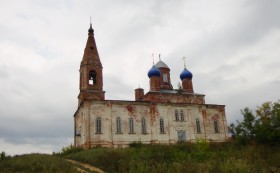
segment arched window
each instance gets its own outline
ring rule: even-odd
[[[97,117],[96,122],[96,133],[101,133],[101,118],[99,117]]]
[[[160,133],[164,133],[164,122],[163,118],[160,118]]]
[[[93,70],[92,69],[89,73],[89,84],[92,85],[93,85],[97,83],[96,78],[97,75],[95,71]]]
[[[175,120],[178,121],[179,121],[179,117],[178,110],[175,110]]]
[[[168,83],[168,78],[167,74],[163,74],[163,82]]]
[[[129,118],[129,133],[134,133],[134,122],[133,118]]]
[[[184,121],[185,120],[184,115],[184,114],[183,110],[180,111],[181,117],[181,121]]]
[[[200,121],[197,117],[196,122],[197,133],[201,133],[200,122]]]
[[[142,134],[146,134],[147,133],[146,128],[146,122],[145,118],[142,118],[141,122],[142,130]]]
[[[77,128],[76,131],[76,136],[81,136],[81,126]]]
[[[216,120],[214,120],[214,127],[215,133],[219,133],[218,121]]]
[[[115,133],[121,133],[121,120],[119,116],[116,120],[116,130],[117,132]]]

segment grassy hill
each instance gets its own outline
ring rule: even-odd
[[[251,172],[280,172],[280,148],[276,146],[254,145],[238,145],[231,143],[215,144],[211,144],[204,142],[200,142],[197,144],[191,144],[185,143],[173,145],[151,145],[133,144],[131,148],[119,149],[96,148],[87,150],[76,149],[72,147],[65,149],[60,153],[52,155],[46,155],[34,154],[18,156],[1,160],[0,163],[0,172],[10,173],[11,172],[62,172],[75,172],[74,166],[63,159],[71,159],[90,164],[100,168],[107,172],[117,172],[124,173],[128,172],[135,173],[147,172],[152,173],[177,173],[213,172],[217,173],[222,172],[244,173]]]
[[[44,154],[26,154],[24,155],[17,156],[11,157],[7,157],[5,158],[1,157],[0,164],[0,173],[55,173],[53,172],[62,173],[71,172],[75,173],[76,172],[73,165],[64,160],[63,158],[55,156]]]

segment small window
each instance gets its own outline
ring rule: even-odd
[[[196,119],[196,123],[197,133],[201,133],[200,122],[200,120],[198,119]]]
[[[134,122],[133,118],[129,118],[129,133],[134,133]]]
[[[146,134],[147,133],[146,128],[146,122],[145,118],[142,118],[141,122],[142,130],[142,134]]]
[[[180,113],[181,117],[181,121],[184,121],[185,119],[183,110],[181,110]]]
[[[89,84],[92,85],[96,84],[97,83],[96,78],[96,72],[93,70],[92,69],[89,73]]]
[[[167,74],[163,74],[163,82],[168,82],[168,78]]]
[[[214,120],[214,127],[215,133],[219,133],[218,121],[216,120]]]
[[[179,121],[179,115],[177,110],[175,110],[175,120],[178,121]]]
[[[161,134],[165,133],[164,128],[164,122],[163,118],[160,118],[160,133],[163,133]]]
[[[121,120],[119,116],[116,120],[116,126],[117,124],[116,129],[116,133],[121,133]]]
[[[101,133],[101,118],[99,117],[97,117],[96,122],[96,133]]]
[[[76,136],[81,136],[81,127],[80,127],[76,129]]]

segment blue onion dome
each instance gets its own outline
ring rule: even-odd
[[[158,70],[155,66],[151,66],[153,67],[148,71],[148,77],[150,78],[156,76],[160,77],[161,73],[160,75],[160,70]]]
[[[184,69],[183,71],[180,75],[181,80],[188,78],[192,78],[193,76],[191,72],[185,68]]]

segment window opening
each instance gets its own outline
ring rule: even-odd
[[[198,119],[196,119],[196,123],[197,133],[201,133],[200,122],[200,120]]]
[[[163,82],[168,82],[168,78],[167,74],[163,74]]]
[[[175,110],[175,120],[178,121],[179,121],[179,115],[177,110]]]
[[[89,84],[92,85],[93,85],[97,83],[96,78],[97,75],[95,71],[93,70],[92,69],[89,73]]]
[[[145,118],[142,118],[141,125],[142,123],[142,134],[146,134],[147,133],[146,128],[146,122]]]
[[[133,118],[129,118],[129,133],[134,133],[134,123]]]
[[[186,120],[184,118],[184,113],[182,109],[180,113],[181,113],[181,121],[182,121]]]
[[[76,136],[81,136],[81,127],[80,127],[76,129]]]
[[[217,120],[214,120],[214,127],[215,133],[219,133],[218,122]]]
[[[164,133],[164,122],[163,118],[160,118],[160,133]]]
[[[121,119],[118,117],[116,120],[117,130],[116,128],[117,132],[117,133],[121,133]]]
[[[101,133],[101,119],[99,116],[96,120],[96,133]]]

